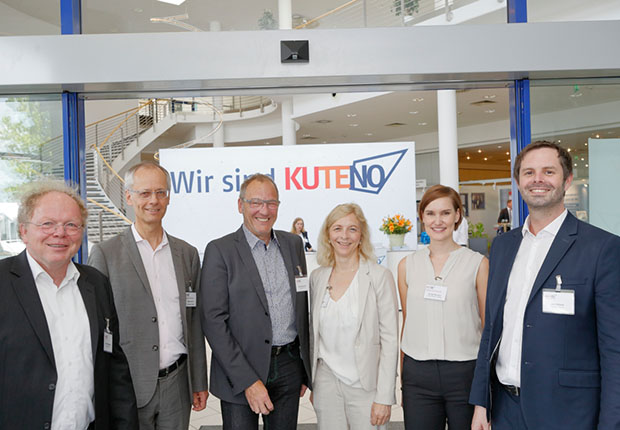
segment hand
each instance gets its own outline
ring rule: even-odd
[[[391,405],[386,405],[375,403],[373,401],[371,409],[371,425],[376,426],[384,425],[389,421],[391,414]]]
[[[245,395],[250,407],[254,413],[259,414],[268,415],[274,408],[273,404],[270,399],[268,392],[261,380],[257,380],[254,384],[245,389]]]
[[[303,397],[308,387],[304,384],[302,384],[299,397]]]
[[[195,411],[200,411],[204,409],[205,409],[209,393],[205,390],[206,391],[194,392],[193,395],[193,404],[192,409]]]
[[[471,427],[471,430],[490,430],[489,422],[487,420],[486,408],[476,405],[474,411]]]

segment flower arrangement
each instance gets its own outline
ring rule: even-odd
[[[399,234],[405,234],[412,230],[412,223],[410,220],[399,214],[397,214],[392,217],[388,216],[384,218],[381,226],[379,229],[388,235]]]

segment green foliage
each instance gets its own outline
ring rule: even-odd
[[[278,28],[278,23],[273,14],[271,10],[265,9],[262,16],[258,21],[258,25],[259,29],[264,30],[272,30]]]
[[[0,118],[0,140],[3,150],[10,153],[18,154],[21,156],[8,159],[12,171],[21,182],[30,182],[49,172],[51,167],[48,163],[42,163],[42,153],[44,145],[51,135],[51,122],[49,113],[41,110],[39,102],[29,101],[23,98],[8,98],[5,103],[14,113]],[[6,186],[3,191],[10,195],[18,193],[21,185],[13,185]]]
[[[396,16],[400,16],[402,12],[405,16],[409,15],[410,16],[419,11],[419,0],[393,0],[392,7],[392,12],[394,12]]]
[[[469,225],[468,232],[470,238],[486,238],[488,237],[486,233],[484,233],[485,229],[483,223],[480,222],[475,224],[470,223]]]

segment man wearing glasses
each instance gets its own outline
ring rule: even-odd
[[[121,343],[127,355],[136,392],[141,430],[187,429],[189,425],[190,407],[197,411],[205,408],[208,394],[207,385],[205,344],[200,327],[199,313],[196,309],[198,301],[200,263],[197,250],[189,244],[166,233],[161,224],[169,203],[170,177],[165,169],[153,162],[144,162],[130,168],[125,176],[126,201],[135,211],[135,223],[121,234],[93,247],[88,262],[110,277],[120,321]]]
[[[137,424],[136,402],[127,360],[119,344],[119,326],[108,279],[95,269],[70,261],[81,246],[88,209],[77,193],[59,180],[32,184],[30,190],[23,195],[18,214],[19,234],[27,249],[20,254],[0,261],[0,420],[0,429],[118,429],[134,430]]]
[[[277,218],[279,204],[277,187],[269,175],[255,174],[246,179],[240,190],[238,209],[243,216],[243,225],[235,232],[210,242],[206,248],[201,278],[202,292],[202,326],[213,353],[210,391],[220,399],[224,430],[258,430],[258,414],[262,414],[265,428],[271,430],[292,430],[297,428],[299,397],[303,395],[310,380],[309,360],[307,288],[296,288],[296,279],[307,274],[302,240],[299,236],[272,228]],[[298,282],[301,286],[304,280],[300,278]]]

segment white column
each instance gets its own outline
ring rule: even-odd
[[[458,156],[457,122],[456,90],[437,90],[438,129],[440,183],[443,185],[453,187],[458,193],[459,187]]]
[[[223,121],[220,127],[212,136],[213,142],[213,147],[225,147],[224,133],[224,129],[225,125]],[[223,96],[214,96],[213,99],[213,104],[218,110],[222,111],[223,107]],[[213,130],[217,127],[218,123],[217,121],[213,123]],[[215,118],[219,118],[220,116],[214,115]]]
[[[292,0],[278,0],[278,15],[279,29],[283,30],[292,29]]]
[[[280,103],[281,111],[282,133],[282,145],[296,145],[296,122],[292,119],[293,111],[293,102],[291,97],[281,98],[281,105]]]
[[[293,112],[293,101],[291,97],[282,98],[280,106],[281,108],[282,136],[282,145],[296,145],[296,126],[295,122],[292,118]],[[292,29],[292,0],[278,0],[278,15],[279,29],[285,30]]]

